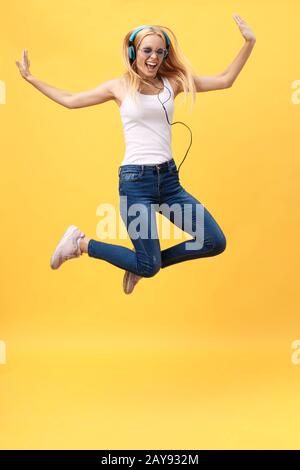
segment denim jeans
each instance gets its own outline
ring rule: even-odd
[[[133,244],[135,250],[119,245],[90,239],[88,246],[88,255],[108,262],[122,269],[127,270],[144,277],[152,277],[162,268],[193,259],[218,255],[224,251],[226,246],[226,239],[220,227],[203,204],[185,190],[180,183],[179,176],[175,161],[172,159],[162,164],[152,165],[126,164],[119,167],[119,193],[121,202],[120,209],[122,219]],[[191,240],[186,240],[161,251],[157,231],[155,211],[162,214],[181,229],[192,236]],[[144,234],[138,235],[137,227],[134,223],[136,216],[131,213],[129,209],[134,204],[142,205],[142,216],[138,219],[143,222]],[[203,233],[200,243],[196,233]],[[168,210],[174,203],[177,211]],[[197,206],[202,216],[197,218]],[[163,205],[166,209],[162,210]]]

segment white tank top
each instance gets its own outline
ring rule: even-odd
[[[162,77],[165,86],[163,91],[159,91],[159,95],[147,95],[137,92],[137,104],[133,101],[128,92],[125,96],[119,109],[123,126],[126,148],[124,157],[121,166],[127,164],[158,164],[166,162],[172,158],[172,140],[171,127],[167,119],[162,103],[164,103],[168,116],[169,122],[173,122],[174,102],[174,93],[169,81],[166,77]]]

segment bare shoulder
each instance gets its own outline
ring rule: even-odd
[[[170,84],[172,87],[174,95],[174,99],[177,96],[178,92],[178,84],[176,80],[172,77],[168,77],[168,82],[169,80]]]
[[[180,82],[173,77],[168,77],[168,79],[173,89],[174,95],[174,99],[179,93],[183,92],[183,90]]]
[[[125,96],[126,90],[125,84],[125,80],[123,76],[116,78],[112,80],[111,87],[114,98],[113,98],[116,102],[118,106],[121,106],[123,100]]]

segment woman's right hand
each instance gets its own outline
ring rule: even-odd
[[[16,61],[16,65],[18,66],[21,76],[25,79],[28,79],[31,75],[29,68],[30,64],[29,58],[28,57],[28,53],[27,49],[24,49],[23,52],[22,61],[21,65],[18,61]]]

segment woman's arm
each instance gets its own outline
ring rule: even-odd
[[[115,98],[115,88],[118,83],[118,79],[109,80],[99,85],[94,89],[76,93],[71,93],[67,91],[59,89],[44,82],[38,79],[31,74],[29,69],[30,63],[27,49],[23,49],[22,63],[16,62],[22,77],[49,98],[69,109],[80,108],[102,103]]]
[[[238,54],[234,60],[224,72],[223,72],[222,76],[224,77],[228,87],[232,86],[237,77],[248,59],[255,44],[256,38],[252,40],[247,40]]]
[[[69,108],[68,101],[72,95],[70,92],[56,88],[46,83],[31,75],[26,79],[26,80],[46,96],[56,102],[62,105],[67,108]]]
[[[67,104],[69,108],[73,109],[77,108],[81,108],[103,103],[107,101],[115,99],[116,95],[115,89],[117,91],[119,82],[119,78],[108,80],[100,84],[96,87],[92,89],[80,92],[72,93],[70,97],[66,97]]]
[[[231,87],[250,55],[256,41],[255,35],[247,23],[237,15],[232,15],[238,25],[242,34],[245,39],[245,42],[242,48],[234,60],[224,72],[214,76],[193,76],[197,92],[199,92],[222,89]]]

